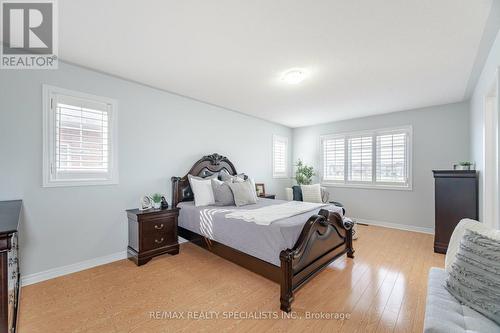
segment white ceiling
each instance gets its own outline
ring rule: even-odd
[[[220,0],[130,1],[92,0],[68,1],[59,1],[60,58],[64,60],[251,115],[294,127],[459,101],[463,101],[492,0],[339,0],[324,1],[288,0]],[[295,67],[307,69],[310,76],[299,85],[287,85],[279,79],[282,72]]]

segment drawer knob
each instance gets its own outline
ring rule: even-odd
[[[163,229],[164,225],[163,223],[159,225],[156,224],[154,225],[155,229],[159,230]]]
[[[155,238],[155,243],[159,244],[163,242],[164,240],[163,236],[160,240],[156,239]]]

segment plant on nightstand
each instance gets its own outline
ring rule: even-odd
[[[153,207],[154,209],[158,209],[161,207],[162,195],[160,193],[156,193],[151,196],[153,203]]]
[[[312,182],[312,177],[315,176],[314,168],[312,166],[308,166],[303,163],[302,160],[299,159],[296,165],[297,168],[296,172],[295,179],[298,185],[310,185]]]

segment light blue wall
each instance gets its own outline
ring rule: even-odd
[[[457,103],[362,118],[329,123],[322,125],[293,129],[293,156],[295,162],[299,157],[319,170],[320,152],[320,136],[322,135],[409,125],[413,126],[413,191],[344,188],[338,187],[328,187],[331,199],[342,202],[346,207],[348,215],[356,218],[408,226],[412,229],[429,231],[433,229],[434,223],[434,183],[432,169],[450,169],[454,162],[469,159],[469,103]]]
[[[61,62],[59,70],[0,71],[0,200],[19,198],[24,199],[24,216],[21,237],[22,274],[26,275],[123,251],[127,244],[127,229],[125,209],[137,207],[142,195],[157,192],[167,193],[170,201],[170,176],[183,176],[196,160],[208,153],[218,152],[227,156],[233,161],[238,171],[247,173],[257,181],[265,183],[267,192],[283,196],[289,181],[272,179],[272,135],[277,134],[292,138],[289,128],[120,79]],[[58,188],[42,188],[42,83],[117,99],[119,114],[119,185]]]

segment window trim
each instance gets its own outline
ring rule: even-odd
[[[276,135],[273,135],[272,148],[272,178],[275,179],[286,179],[290,177],[289,155],[289,138],[285,136],[278,135],[274,134]],[[283,173],[276,173],[275,170],[275,143],[277,140],[284,141],[286,144],[285,155],[285,172]]]
[[[118,154],[118,104],[117,100],[105,97],[70,90],[49,85],[43,84],[42,89],[43,128],[42,131],[43,138],[42,187],[59,187],[82,186],[113,185],[119,183]],[[54,145],[55,129],[55,125],[51,123],[54,118],[52,107],[52,99],[55,95],[64,95],[76,98],[104,103],[111,105],[111,118],[109,123],[110,139],[110,147],[111,153],[109,154],[110,174],[106,179],[96,179],[92,178],[84,179],[55,179],[51,172],[51,164],[53,164],[55,159]]]
[[[320,182],[323,186],[330,187],[348,188],[371,189],[380,189],[393,190],[412,191],[413,189],[413,128],[411,125],[402,126],[369,130],[358,131],[337,133],[333,134],[321,135],[319,140],[320,172]],[[405,131],[408,135],[407,152],[407,160],[406,171],[408,176],[407,183],[402,184],[387,182],[376,182],[376,176],[377,152],[376,139],[377,135],[381,135],[393,133],[400,133]],[[370,135],[373,141],[372,148],[372,180],[367,182],[355,181],[347,181],[348,155],[347,141],[351,137],[363,136]],[[330,139],[337,139],[343,137],[345,141],[344,181],[324,180],[324,168],[323,141]]]

